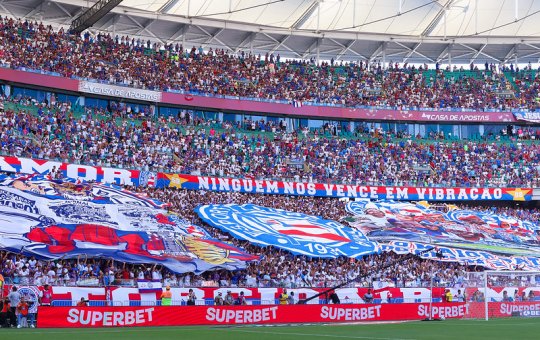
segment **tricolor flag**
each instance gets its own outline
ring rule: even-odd
[[[302,103],[301,101],[293,100],[292,103],[293,106],[297,108],[298,108],[302,107]]]
[[[162,286],[162,282],[159,280],[146,280],[140,279],[137,281],[137,285],[139,292],[140,293],[144,293],[161,292],[163,287]]]
[[[152,172],[149,174],[148,183],[147,185],[150,187],[155,187],[156,177],[156,173]]]

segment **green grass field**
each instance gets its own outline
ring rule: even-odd
[[[540,320],[533,318],[507,318],[488,321],[472,320],[450,320],[435,322],[411,322],[391,324],[326,325],[300,326],[254,326],[232,327],[181,327],[82,329],[0,329],[1,339],[34,340],[38,339],[49,340],[106,340],[111,339],[150,340],[167,339],[200,340],[204,339],[219,340],[223,339],[246,340],[250,339],[261,340],[343,339],[407,340],[420,339],[513,339],[517,340],[528,339],[540,339]]]

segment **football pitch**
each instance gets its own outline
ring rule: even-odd
[[[246,340],[250,339],[259,340],[344,339],[407,340],[440,339],[540,339],[540,320],[532,318],[509,318],[486,321],[474,320],[450,320],[434,322],[425,322],[417,321],[413,322],[381,324],[331,325],[297,325],[275,326],[212,327],[205,326],[191,327],[171,327],[71,329],[0,329],[1,338],[23,340],[29,339],[64,340],[104,340],[113,339],[148,340],[167,339],[200,340],[204,339],[219,340],[223,339]]]

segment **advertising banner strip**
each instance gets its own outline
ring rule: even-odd
[[[0,67],[0,79],[5,81],[45,87],[55,89],[77,92],[79,87],[79,80],[67,78],[66,77],[56,76],[30,71],[16,70]]]
[[[117,306],[158,306],[161,299],[161,291],[151,294],[141,294],[137,287],[113,286],[102,287],[64,286],[53,285],[52,290],[52,306],[75,306],[83,298],[90,301],[90,306],[105,306],[113,304]],[[393,287],[391,283],[384,281],[373,281],[373,287],[339,288],[334,290],[343,305],[367,303],[364,299],[366,292],[371,289],[374,304],[428,303],[432,297],[435,302],[441,302],[446,288],[442,287],[420,287],[412,280],[405,283],[414,287]],[[197,304],[211,305],[220,292],[224,297],[230,290],[233,299],[237,299],[242,292],[249,306],[278,304],[283,288],[212,287],[170,287],[172,306],[184,306],[191,288],[196,297]],[[520,297],[524,294],[530,298],[528,301],[540,303],[540,289],[539,285],[492,287],[457,287],[449,288],[454,297],[458,296],[460,288],[470,303],[479,292],[490,301],[502,302],[505,298],[505,294],[512,296],[517,292]],[[310,300],[306,304],[313,305],[324,304],[328,298],[324,293],[328,288],[315,288],[305,287],[287,289],[288,294],[294,293],[295,299],[304,299],[322,293],[318,298]],[[10,291],[11,285],[4,285],[4,296]],[[477,273],[476,278],[479,282],[483,280],[483,273]],[[25,296],[30,300],[33,296]]]
[[[167,187],[172,187],[195,190],[226,191],[250,193],[279,194],[305,196],[362,198],[371,199],[406,200],[453,201],[485,201],[494,200],[527,201],[531,200],[533,190],[529,188],[444,188],[420,187],[371,186],[313,183],[291,182],[285,182],[269,180],[237,179],[175,174],[158,173],[156,187],[160,188]]]
[[[419,320],[427,318],[430,313],[430,303],[406,303],[402,304],[361,304],[339,305],[279,305],[257,306],[236,306],[232,307],[218,306],[138,307],[39,307],[38,327],[42,328],[63,327],[67,328],[100,327],[168,326],[201,325],[231,325],[264,324],[319,323]],[[433,303],[431,313],[436,318],[455,319],[466,318],[482,318],[484,311],[484,302],[472,302],[470,303]],[[490,317],[506,317],[511,316],[514,310],[518,312],[540,310],[540,303],[530,302],[502,303],[490,303]]]
[[[89,307],[85,308],[65,307],[41,307],[39,310],[38,327],[46,328],[53,327],[103,327],[164,326],[201,325],[232,325],[255,324],[310,323],[366,321],[402,320],[413,320],[425,317],[421,315],[428,304],[388,304],[382,305],[344,305],[340,306],[318,305],[281,305],[224,307],[220,306],[148,307]],[[456,304],[449,307],[452,314],[452,307],[457,318],[465,316],[467,311],[464,304]]]
[[[62,177],[78,180],[92,181],[134,186],[154,186],[158,188],[173,187],[194,190],[227,191],[234,192],[295,195],[302,196],[363,198],[371,199],[407,200],[448,201],[498,201],[502,200],[511,201],[531,201],[533,194],[533,188],[445,188],[423,187],[371,186],[315,183],[288,182],[265,180],[222,178],[179,174],[157,173],[149,171],[132,170],[66,163],[56,161],[32,159],[14,156],[0,156],[0,171],[16,173],[48,175],[54,169],[60,172]]]
[[[406,121],[460,123],[491,123],[514,122],[520,118],[511,112],[489,112],[430,111],[359,108],[310,105],[306,103],[297,103],[293,105],[289,103],[278,103],[236,98],[221,98],[201,95],[153,91],[79,80],[27,71],[0,68],[0,79],[13,82],[40,86],[62,90],[75,91],[101,96],[110,96],[158,103],[179,105],[191,107],[248,112],[257,112],[292,116],[313,117],[321,117],[339,119],[355,119],[385,121]]]
[[[525,121],[535,123],[540,123],[540,112],[531,112],[517,111],[513,113],[517,121]]]
[[[94,82],[84,81],[79,81],[79,91],[82,92],[102,96],[119,97],[129,99],[145,101],[154,102],[154,103],[161,102],[161,92],[135,88],[106,84]]]
[[[234,111],[271,113],[283,115],[310,117],[320,117],[340,119],[351,119],[385,121],[416,121],[420,122],[473,123],[516,122],[515,116],[510,112],[486,112],[476,111],[472,112],[403,110],[343,107],[311,105],[293,105],[286,103],[275,103],[242,99],[233,99],[163,92],[162,97],[164,103]]]

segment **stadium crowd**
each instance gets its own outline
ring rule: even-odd
[[[247,246],[252,252],[261,256],[261,260],[254,263],[250,263],[246,269],[232,272],[223,270],[207,272],[197,276],[192,273],[176,274],[159,265],[139,264],[128,264],[108,259],[63,259],[52,261],[45,261],[0,250],[1,273],[8,283],[24,285],[45,285],[84,286],[103,285],[136,286],[137,279],[152,279],[162,281],[165,286],[180,287],[220,286],[227,287],[284,287],[289,288],[312,287],[330,287],[353,279],[383,265],[402,259],[403,255],[388,253],[367,256],[366,259],[353,261],[344,258],[329,260],[318,259],[296,256],[270,247],[264,248]],[[433,270],[436,285],[445,286],[455,286],[463,283],[466,268],[456,263],[429,261],[413,257],[396,266],[385,270],[376,271],[374,275],[364,277],[356,283],[352,282],[348,285],[370,287],[374,281],[397,287],[424,287],[430,284],[430,274]]]
[[[136,114],[119,107],[106,109],[87,108],[79,115],[74,115],[69,104],[58,102],[37,102],[27,97],[4,98],[2,103],[6,108],[0,111],[0,150],[3,154],[44,159],[55,159],[70,163],[223,177],[242,177],[325,183],[330,182],[363,185],[445,186],[510,186],[539,187],[540,181],[540,151],[538,143],[525,143],[518,139],[505,143],[482,141],[468,141],[442,140],[436,135],[433,140],[419,140],[405,134],[395,135],[361,129],[348,138],[304,131],[287,132],[274,125],[276,133],[250,132],[253,121],[233,123],[191,118],[188,112],[175,116],[160,116],[156,119],[140,120]],[[7,108],[8,104],[17,105],[16,109]]]
[[[319,131],[289,131],[284,124],[261,121],[223,122],[193,117],[187,110],[176,116],[158,116],[149,111],[131,112],[130,107],[110,105],[107,109],[87,107],[76,115],[71,104],[54,101],[38,102],[29,98],[0,98],[0,105],[13,104],[20,109],[0,109],[0,150],[3,154],[93,165],[199,175],[276,179],[308,182],[422,186],[507,186],[540,187],[540,146],[522,141],[540,139],[540,131],[522,127],[512,133],[516,138],[508,143],[446,140],[446,135],[431,133],[427,141],[404,132],[390,133],[361,125],[347,138],[338,137],[335,127],[325,126]],[[0,18],[0,65],[16,69],[32,69],[63,75],[149,89],[318,104],[414,109],[508,110],[512,108],[536,109],[540,86],[540,78],[530,66],[524,70],[486,64],[483,71],[471,64],[469,72],[394,64],[385,67],[379,63],[346,63],[281,60],[279,55],[257,56],[240,52],[237,56],[222,50],[187,49],[178,45],[167,45],[103,34],[78,36],[37,23]],[[229,242],[259,256],[259,260],[238,271],[215,270],[196,275],[192,273],[177,274],[158,264],[130,264],[111,259],[88,258],[44,260],[0,250],[0,273],[9,285],[61,285],[70,286],[115,285],[136,286],[136,279],[160,279],[164,286],[181,287],[219,286],[226,287],[330,287],[362,277],[349,285],[371,287],[376,282],[397,287],[416,287],[433,285],[447,287],[463,287],[468,273],[484,269],[455,263],[429,260],[387,252],[353,260],[347,258],[319,259],[293,255],[273,247],[261,247],[234,239],[207,225],[195,213],[193,209],[202,204],[249,203],[321,216],[327,219],[340,220],[346,215],[343,202],[337,199],[143,188],[133,189],[170,204],[170,209],[195,224],[202,225],[215,237]],[[490,211],[540,223],[540,210],[515,207],[473,207],[466,208]]]
[[[235,239],[204,223],[194,212],[194,208],[201,204],[250,203],[320,216],[328,219],[339,220],[345,215],[344,202],[337,199],[273,195],[261,195],[166,189],[157,189],[139,188],[138,191],[146,193],[151,197],[170,203],[169,209],[194,224],[202,225],[215,237],[244,248],[250,253],[260,256],[260,261],[248,264],[246,269],[233,272],[222,270],[207,272],[197,276],[191,273],[178,275],[159,265],[121,263],[112,259],[90,259],[83,257],[76,259],[62,259],[55,261],[45,261],[14,254],[4,251],[0,251],[1,273],[7,279],[19,284],[98,285],[134,285],[136,279],[158,279],[171,286],[199,286],[203,285],[254,287],[324,287],[336,285],[353,279],[359,275],[374,272],[357,283],[363,286],[370,286],[373,280],[385,282],[398,287],[417,286],[425,286],[429,284],[432,270],[435,277],[435,284],[448,286],[462,284],[467,271],[477,271],[483,268],[463,266],[457,263],[439,262],[412,257],[396,266],[391,266],[382,270],[378,269],[390,262],[403,259],[403,255],[389,253],[367,256],[363,259],[353,260],[343,258],[333,259],[318,259],[301,256],[294,256],[288,252],[271,247],[261,247]],[[540,211],[536,209],[527,210],[507,207],[496,211],[513,217],[526,218],[536,223],[540,223]],[[467,207],[473,209],[482,209],[477,207]]]
[[[539,83],[536,73],[530,66],[525,70],[526,76],[522,76],[523,70],[503,65],[485,65],[483,69],[471,64],[469,72],[450,72],[437,68],[429,73],[427,65],[418,68],[407,64],[399,65],[391,62],[388,67],[377,62],[337,63],[333,61],[317,64],[313,61],[282,60],[279,55],[254,55],[240,52],[235,55],[227,51],[198,48],[186,48],[177,44],[160,44],[124,36],[120,37],[101,33],[94,37],[87,32],[83,36],[72,35],[62,29],[57,31],[41,23],[1,18],[0,23],[0,64],[15,69],[27,69],[43,71],[70,77],[90,79],[128,86],[167,91],[185,91],[210,95],[244,97],[260,100],[278,100],[322,104],[412,109],[428,109],[507,110],[511,108],[535,109]],[[513,73],[510,79],[505,75],[507,69]],[[512,95],[499,95],[508,90]]]

